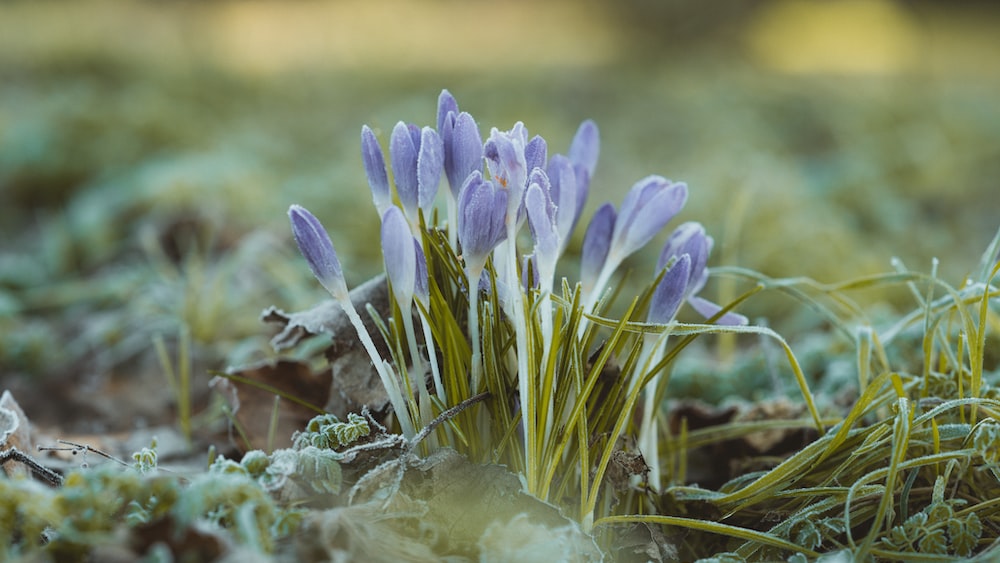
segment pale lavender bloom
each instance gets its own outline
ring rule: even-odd
[[[705,233],[704,227],[696,222],[687,222],[676,228],[662,250],[657,266],[657,271],[661,270],[671,261],[683,256],[689,256],[691,264],[688,277],[685,282],[682,299],[686,301],[705,318],[710,318],[723,309],[719,305],[698,296],[708,279],[707,262],[713,246],[713,239]],[[717,322],[722,325],[745,325],[748,321],[744,316],[731,312],[723,315]]]
[[[570,159],[562,155],[555,155],[550,160],[547,167],[547,175],[551,185],[550,194],[552,200],[556,207],[556,220],[561,241],[561,250],[565,248],[578,221],[586,195],[580,191],[576,172]]]
[[[506,238],[505,224],[509,193],[489,180],[484,180],[480,172],[474,171],[467,180],[460,193],[458,203],[458,236],[464,258],[467,264],[472,264],[481,268],[490,252],[495,248],[498,243]]]
[[[404,210],[412,223],[416,222],[417,208],[423,209],[425,213],[429,213],[437,190],[443,168],[443,147],[441,139],[437,132],[429,127],[420,128],[415,125],[400,122],[394,127],[390,140],[390,158],[398,195]]]
[[[412,302],[415,287],[417,267],[414,246],[415,241],[407,221],[401,210],[395,206],[390,206],[382,217],[381,234],[381,242],[386,274],[390,282],[393,294],[399,306],[405,310]]]
[[[539,273],[540,279],[550,287],[560,247],[560,238],[556,222],[556,208],[544,187],[538,183],[532,182],[524,198],[530,230],[535,243],[534,252]]]
[[[687,254],[691,257],[690,279],[686,283],[686,290],[689,295],[697,294],[704,286],[708,276],[706,268],[709,255],[714,243],[713,238],[707,235],[703,226],[697,222],[687,222],[677,227],[668,239],[659,257],[656,268],[657,272],[663,269],[671,259]]]
[[[329,236],[327,232],[317,218],[304,208],[298,205],[291,205],[288,212],[295,240],[314,275],[328,292],[337,300],[342,301],[349,298],[348,293],[341,266]]]
[[[598,128],[592,120],[585,120],[579,127],[577,132],[572,140],[568,155],[570,160],[575,164],[579,164],[586,170],[588,178],[593,177],[596,168],[596,164],[599,154],[600,145]]]
[[[457,115],[459,111],[458,105],[456,100],[453,96],[447,89],[443,89],[439,96],[438,102],[437,119],[437,130],[443,134],[444,126],[446,120],[449,113]]]
[[[474,171],[483,171],[483,142],[477,124],[471,115],[465,112],[460,113],[449,113],[444,117],[439,129],[443,143],[444,159],[444,170],[452,193],[456,198],[467,177]]]
[[[495,128],[491,129],[491,135],[484,145],[484,155],[493,181],[510,192],[507,199],[508,212],[507,214],[511,221],[515,221],[523,196],[529,172],[525,155],[525,147],[527,143],[527,133],[522,123],[518,121],[509,132],[502,132]]]
[[[526,168],[529,172],[537,168],[541,169],[545,169],[547,160],[547,143],[541,136],[535,135],[525,146],[525,158]]]
[[[615,254],[615,259],[619,262],[649,242],[683,207],[687,197],[687,186],[683,183],[676,183],[659,176],[653,175],[637,182],[630,190],[623,201],[615,225],[610,254]]]
[[[380,216],[392,203],[390,188],[383,153],[374,132],[365,124],[362,129],[361,139],[362,157],[367,179],[371,189],[374,202]]]
[[[589,292],[598,278],[606,260],[610,248],[612,235],[615,229],[616,217],[616,211],[613,205],[608,202],[599,207],[592,217],[584,237],[581,255],[581,272],[580,277],[585,293]]]
[[[647,323],[667,323],[673,319],[686,296],[686,289],[691,272],[692,258],[686,253],[673,260],[671,265],[663,275],[652,296],[647,314]]]

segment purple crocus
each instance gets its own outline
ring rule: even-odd
[[[552,200],[556,207],[556,222],[560,238],[560,255],[564,249],[570,238],[582,211],[586,196],[585,190],[581,190],[573,163],[565,155],[555,155],[549,161],[546,173],[551,185],[550,194]]]
[[[457,103],[454,98],[447,90],[443,90],[439,98],[437,124],[443,145],[443,160],[444,172],[449,184],[451,192],[456,199],[468,175],[477,170],[483,172],[483,142],[476,121],[468,112],[459,112]]]
[[[531,183],[525,196],[525,205],[530,231],[535,242],[534,253],[539,276],[543,291],[550,291],[561,244],[560,235],[556,221],[557,210],[549,196],[548,186],[541,183],[548,181],[544,174],[538,174],[535,181]]]
[[[484,145],[484,154],[489,171],[494,182],[509,192],[507,199],[507,221],[516,221],[518,210],[522,201],[529,173],[525,153],[525,147],[527,143],[527,132],[522,123],[518,121],[510,131],[502,132],[495,128],[491,129],[491,135]]]
[[[686,296],[686,290],[691,271],[692,261],[690,255],[684,254],[679,257],[675,257],[658,284],[651,298],[647,318],[647,323],[667,323],[673,319]]]
[[[475,268],[480,274],[488,256],[500,241],[506,238],[505,218],[508,205],[508,192],[489,180],[485,180],[478,171],[474,171],[467,180],[460,193],[458,203],[458,236],[463,256],[468,268]]]
[[[372,129],[365,124],[362,129],[361,138],[362,158],[368,182],[371,189],[374,203],[380,217],[384,212],[392,204],[392,200],[383,152]]]
[[[671,261],[688,255],[691,263],[689,272],[681,293],[681,301],[685,300],[700,314],[706,318],[711,318],[723,309],[718,305],[698,296],[708,279],[707,262],[713,246],[713,239],[707,235],[703,226],[696,222],[687,222],[677,227],[665,244],[657,264],[657,271],[662,270]],[[744,325],[748,323],[748,319],[742,315],[730,312],[723,315],[716,323],[723,325]]]
[[[306,258],[308,264],[314,275],[331,295],[339,301],[349,300],[348,291],[340,263],[328,234],[317,218],[304,208],[298,205],[291,205],[288,211],[294,237],[302,255]]]
[[[443,168],[443,145],[440,137],[436,131],[429,127],[420,128],[415,125],[399,122],[393,129],[390,139],[390,159],[399,198],[411,226],[417,224],[417,208],[421,209],[428,215],[436,194]]]
[[[616,258],[619,262],[649,242],[683,207],[687,198],[687,187],[685,183],[674,182],[653,174],[634,184],[623,200],[612,237],[609,260]]]
[[[588,178],[592,178],[595,171],[600,148],[599,133],[597,126],[592,120],[585,120],[579,127],[571,143],[568,155],[569,159],[576,165],[579,165],[587,172]]]
[[[612,204],[604,203],[593,215],[584,236],[580,261],[581,269],[580,278],[583,291],[585,295],[591,294],[606,261],[609,250],[617,216],[616,210]]]
[[[381,243],[383,254],[386,274],[390,282],[394,298],[402,310],[407,311],[411,305],[415,290],[417,269],[414,240],[407,221],[401,210],[395,206],[390,206],[382,217],[381,234]]]

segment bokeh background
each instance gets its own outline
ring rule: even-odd
[[[990,2],[861,0],[579,1],[340,0],[183,2],[169,1],[84,0],[73,2],[0,2],[0,385],[26,395],[44,388],[48,401],[33,406],[34,418],[68,418],[61,396],[75,397],[75,415],[98,428],[162,416],[162,397],[134,394],[125,399],[114,390],[145,377],[163,387],[163,369],[151,342],[163,337],[168,355],[199,373],[268,356],[269,330],[257,321],[263,307],[304,308],[324,297],[291,243],[285,211],[293,201],[314,210],[331,231],[352,286],[379,271],[378,225],[359,157],[359,131],[367,122],[385,143],[396,120],[432,124],[439,90],[447,87],[487,131],[520,120],[549,141],[550,153],[565,151],[580,120],[594,118],[602,131],[602,152],[585,215],[607,200],[617,202],[634,181],[654,172],[690,184],[690,201],[679,220],[701,220],[717,240],[712,264],[741,265],[774,276],[810,276],[826,283],[889,270],[892,256],[924,272],[939,257],[941,276],[956,284],[972,269],[1000,224],[1000,11]],[[765,297],[749,302],[743,312],[778,328],[802,326],[801,306],[784,298]],[[664,236],[629,263],[638,278],[649,274]],[[909,295],[903,291],[858,295],[861,301],[907,307]],[[191,344],[191,356],[179,354],[180,341]]]

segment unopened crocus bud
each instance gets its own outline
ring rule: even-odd
[[[568,155],[569,159],[575,164],[582,165],[587,172],[588,177],[593,177],[600,150],[599,132],[596,124],[591,120],[585,120],[579,127],[571,143]]]
[[[652,296],[647,314],[647,323],[667,323],[674,318],[680,306],[686,297],[686,289],[691,270],[691,259],[688,254],[684,254],[674,260],[661,279]]]
[[[418,207],[428,213],[433,204],[443,167],[443,145],[437,132],[428,127],[422,129],[399,121],[393,130],[390,140],[390,158],[398,195],[404,211],[412,224],[416,224],[417,211]]]
[[[655,174],[637,182],[626,195],[621,206],[612,239],[612,247],[610,251],[619,262],[649,242],[684,206],[687,196],[687,186],[683,183],[676,183]]]
[[[707,277],[706,267],[713,244],[713,239],[707,235],[703,226],[697,222],[687,222],[677,227],[668,239],[659,257],[656,268],[657,272],[663,269],[669,261],[684,254],[688,254],[691,258],[690,278],[688,281],[686,290],[688,295],[694,295],[704,287]]]
[[[720,306],[697,295],[705,285],[708,278],[707,263],[713,244],[713,239],[706,234],[703,226],[696,222],[688,222],[677,227],[666,243],[658,261],[657,272],[665,267],[670,261],[682,256],[689,256],[691,263],[689,275],[684,292],[684,299],[700,314],[706,318],[711,318],[722,310]],[[745,325],[748,321],[745,316],[729,311],[716,321],[719,325]]]
[[[381,243],[383,254],[386,274],[391,284],[392,291],[398,305],[405,310],[409,308],[413,298],[416,278],[416,257],[414,249],[414,239],[411,233],[408,222],[399,208],[395,206],[390,206],[382,217],[381,236]]]
[[[444,153],[444,170],[452,193],[456,198],[467,177],[474,171],[483,171],[483,143],[477,123],[470,114],[463,112],[456,114],[449,114],[445,119],[440,129]]]
[[[555,155],[549,161],[547,168],[547,176],[551,184],[550,196],[557,209],[556,220],[561,242],[560,252],[564,249],[577,223],[583,201],[579,196],[577,179],[572,162],[565,155]]]
[[[545,189],[538,183],[532,183],[528,189],[525,198],[525,206],[527,213],[530,230],[535,243],[534,252],[539,275],[543,283],[550,286],[554,273],[560,247],[560,239],[556,221],[556,208]]]
[[[585,293],[590,293],[599,276],[607,258],[616,221],[616,212],[614,206],[609,203],[604,203],[593,215],[584,236],[580,262],[581,266],[580,280]]]
[[[339,302],[349,298],[340,263],[328,234],[317,218],[304,208],[298,205],[291,205],[288,212],[294,237],[301,253],[306,259],[310,269],[326,290]]]
[[[449,113],[455,115],[459,113],[458,105],[456,100],[453,96],[447,89],[443,89],[438,98],[437,121],[437,129],[439,133],[443,133],[447,117]]]
[[[382,150],[374,133],[368,126],[364,125],[362,129],[361,140],[362,158],[368,182],[371,189],[374,202],[380,217],[392,203],[388,178]]]
[[[508,191],[499,187],[490,180],[484,180],[480,172],[472,172],[460,193],[458,204],[458,235],[463,257],[467,264],[472,264],[481,270],[488,256],[500,241],[506,238],[505,222],[508,205]]]

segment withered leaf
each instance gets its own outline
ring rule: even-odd
[[[351,323],[339,304],[332,300],[327,300],[308,310],[290,314],[274,307],[267,308],[262,314],[262,320],[283,325],[281,332],[272,339],[271,343],[277,352],[293,347],[305,338],[322,333],[330,334],[332,341],[326,352],[326,356],[330,364],[333,384],[326,410],[344,419],[349,412],[359,412],[364,405],[376,412],[384,411],[388,403],[388,397],[367,352],[359,341],[355,327]],[[384,274],[380,275],[351,290],[351,298],[361,314],[364,325],[373,338],[381,357],[390,357],[372,319],[364,311],[368,303],[384,318],[389,317],[390,299]]]
[[[282,360],[272,363],[264,363],[229,371],[230,378],[218,376],[209,384],[227,399],[237,421],[245,432],[250,444],[238,443],[237,447],[242,451],[249,449],[286,448],[292,445],[292,433],[302,429],[311,418],[320,413],[317,409],[283,398],[278,403],[278,416],[274,443],[268,444],[271,421],[277,392],[283,393],[320,408],[327,402],[331,383],[330,373],[326,370],[316,375],[307,364],[293,361]]]

